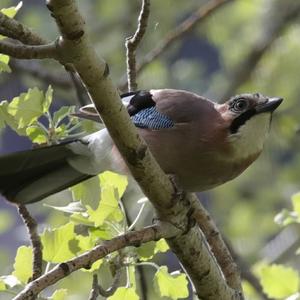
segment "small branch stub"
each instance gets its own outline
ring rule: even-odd
[[[135,33],[132,37],[127,38],[125,43],[126,49],[127,65],[127,69],[128,89],[129,91],[133,91],[137,90],[136,73],[136,50],[144,35],[146,31],[149,16],[150,12],[150,0],[143,0],[142,6],[138,20],[138,25],[137,29]]]

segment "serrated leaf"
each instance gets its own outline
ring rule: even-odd
[[[99,175],[101,188],[102,187],[108,186],[112,186],[116,188],[118,192],[118,197],[121,198],[125,191],[128,184],[128,180],[126,176],[115,173],[109,171],[105,171]]]
[[[188,297],[189,294],[188,289],[188,282],[185,274],[180,273],[182,274],[177,275],[173,274],[173,275],[169,274],[166,266],[163,266],[159,268],[154,277],[154,286],[157,292],[163,297],[170,297],[170,298],[175,300],[180,298],[184,298]]]
[[[47,134],[42,128],[37,125],[33,125],[26,128],[26,133],[27,137],[29,137],[32,142],[37,144],[41,144],[46,143],[48,139],[47,138]]]
[[[300,192],[295,194],[292,197],[293,210],[297,213],[300,218]]]
[[[299,284],[300,284],[299,275],[296,270],[286,266],[273,264],[274,265],[266,265],[262,267],[259,273],[261,283],[264,291],[270,298],[279,299],[285,298],[294,294],[298,292]]]
[[[44,204],[45,206],[50,207],[56,210],[71,214],[75,213],[79,213],[86,212],[86,208],[84,207],[80,201],[76,201],[78,202],[70,202],[68,205],[64,206],[54,206],[46,204]]]
[[[100,197],[100,184],[99,177],[95,176],[76,185],[70,188],[72,192],[74,201],[75,200],[80,200],[83,204],[84,205],[88,205],[94,209],[98,208]]]
[[[45,230],[41,236],[41,240],[43,245],[43,259],[48,262],[55,263],[59,263],[65,261],[74,257],[74,253],[71,249],[72,242],[76,241],[76,235],[74,232],[74,224],[70,222],[58,228],[51,230]]]
[[[62,106],[58,111],[54,112],[53,117],[53,124],[54,122],[55,127],[65,118],[75,112],[75,106]]]
[[[32,88],[34,89],[29,89],[27,93],[20,93],[19,97],[15,97],[9,104],[7,108],[8,113],[12,115],[18,124],[18,129],[26,127],[30,125],[38,119],[43,113],[43,109],[42,105],[44,100],[44,93],[37,88]]]
[[[95,226],[98,227],[102,225],[103,225],[104,221],[107,220],[112,221],[119,222],[123,219],[123,215],[119,207],[116,193],[116,189],[112,186],[106,186],[101,189],[101,200],[97,209],[95,210],[93,209],[89,206],[87,206],[87,211],[89,215],[89,220],[94,222]]]
[[[66,299],[68,290],[66,289],[59,289],[55,291],[49,299],[54,300],[64,300]]]
[[[33,265],[33,252],[31,247],[23,246],[22,246],[18,248],[17,253],[15,258],[14,269],[12,275],[16,277],[21,282],[25,284],[29,281],[28,280],[32,275],[33,269],[32,271]]]
[[[139,300],[139,297],[136,292],[133,288],[119,287],[116,291],[113,296],[108,297],[108,300]]]
[[[11,69],[8,64],[9,62],[9,56],[2,54],[0,54],[0,73],[3,72],[11,73]]]
[[[3,280],[0,278],[0,291],[5,291],[6,290],[6,286]]]

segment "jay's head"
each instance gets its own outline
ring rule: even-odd
[[[273,111],[280,105],[283,100],[284,99],[275,97],[274,98],[265,96],[259,93],[253,94],[243,94],[232,97],[225,103],[220,105],[216,105],[216,108],[222,116],[223,120],[227,121],[229,133],[229,141],[239,153],[241,155],[242,153],[246,157],[250,155],[254,155],[261,152],[265,140],[269,131]]]

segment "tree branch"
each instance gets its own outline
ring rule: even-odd
[[[0,41],[0,53],[8,55],[15,58],[22,59],[38,59],[51,58],[56,59],[58,58],[58,54],[56,49],[56,45],[54,42],[46,45],[36,45],[30,46],[32,45],[15,44],[8,42],[4,41]]]
[[[194,210],[193,216],[206,237],[207,241],[210,246],[213,253],[226,279],[228,285],[232,288],[236,290],[242,290],[239,270],[230,253],[217,227],[207,211],[202,205],[198,198],[195,196],[192,203]]]
[[[49,43],[27,27],[21,23],[14,19],[10,18],[2,13],[1,11],[0,14],[0,29],[2,26],[3,32],[3,34],[8,37],[15,39],[25,44],[30,45],[41,45]]]
[[[191,15],[185,20],[181,23],[173,30],[166,35],[166,36],[156,47],[146,54],[138,65],[136,69],[136,74],[138,74],[148,65],[167,50],[171,46],[181,38],[187,33],[195,29],[198,24],[203,21],[218,9],[222,7],[223,5],[232,1],[233,0],[212,0],[206,4],[201,6],[198,10]],[[127,82],[125,75],[121,80],[118,87],[122,90],[126,90]]]
[[[167,240],[171,248],[175,252],[192,279],[199,297],[207,300],[220,299],[226,300],[241,299],[240,291],[235,291],[227,286],[216,262],[209,251],[199,229],[194,224],[191,214],[191,196],[178,192],[172,181],[163,172],[147,147],[145,142],[140,138],[125,109],[121,102],[117,91],[110,78],[108,65],[102,60],[98,58],[91,43],[89,42],[84,25],[84,21],[79,13],[74,0],[48,0],[47,4],[51,14],[55,19],[61,33],[61,37],[58,44],[60,56],[60,61],[64,64],[65,62],[72,63],[80,76],[88,91],[109,132],[120,152],[123,156],[132,174],[154,206],[160,219],[173,225],[180,230],[183,234]]]
[[[32,217],[27,209],[25,205],[19,205],[18,207],[18,211],[23,220],[24,224],[27,228],[29,236],[33,250],[33,274],[31,280],[31,281],[34,280],[40,276],[41,276],[42,272],[42,244],[40,238],[40,237],[37,232],[37,223],[33,217]]]
[[[168,224],[161,224],[159,225],[155,225],[136,231],[132,231],[104,242],[100,245],[85,253],[66,262],[59,264],[50,271],[28,284],[23,291],[18,294],[13,300],[33,300],[41,291],[50,286],[74,272],[82,268],[88,268],[96,261],[117,250],[130,246],[136,246],[149,241],[158,240],[162,238],[171,237],[179,232],[172,226]]]
[[[146,31],[147,25],[148,20],[150,12],[150,0],[143,0],[142,6],[138,20],[138,25],[137,29],[135,33],[132,37],[127,38],[125,43],[126,49],[127,65],[128,91],[133,91],[137,90],[136,73],[136,50],[144,35]]]

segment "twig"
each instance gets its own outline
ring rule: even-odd
[[[136,246],[149,241],[158,240],[161,238],[169,238],[177,234],[178,232],[174,227],[169,224],[164,223],[164,224],[150,226],[137,231],[132,231],[104,242],[100,245],[85,253],[66,262],[59,264],[47,273],[38,278],[27,285],[24,290],[17,295],[13,300],[30,300],[37,296],[41,291],[68,276],[72,273],[82,268],[88,268],[96,261],[117,250],[130,246]]]
[[[57,51],[56,49],[56,45],[54,42],[49,44],[43,45],[31,45],[15,44],[8,42],[4,41],[0,41],[0,53],[8,55],[15,58],[24,59],[38,59],[49,58],[58,59]]]
[[[2,13],[0,11],[0,28],[2,28],[5,36],[15,39],[25,44],[30,45],[41,45],[49,43],[27,27],[21,23],[14,19],[10,18]]]
[[[82,83],[82,82],[76,71],[69,71],[69,74],[76,92],[78,102],[81,107],[91,103],[91,101],[86,89]]]
[[[136,73],[136,50],[144,35],[146,31],[149,16],[150,12],[150,0],[143,0],[142,6],[138,20],[138,25],[137,29],[135,33],[132,37],[127,38],[125,43],[126,49],[127,65],[128,91],[133,91],[137,90]]]
[[[93,277],[92,287],[88,300],[96,300],[99,295],[98,284],[98,278],[97,274],[94,274]]]
[[[198,24],[203,21],[218,9],[222,7],[223,5],[234,0],[213,0],[202,6],[195,12],[185,20],[181,23],[173,30],[167,34],[165,38],[153,49],[145,55],[143,59],[138,65],[136,69],[136,74],[139,74],[142,70],[159,56],[163,53],[172,45],[181,38],[187,33],[195,29]],[[125,75],[121,80],[118,87],[122,90],[126,90],[127,81]]]
[[[37,232],[37,223],[33,217],[32,217],[27,209],[25,205],[19,205],[18,208],[19,213],[24,223],[27,228],[30,240],[32,245],[33,251],[33,274],[31,280],[31,281],[34,280],[40,276],[41,276],[42,272],[42,244],[40,238],[40,237]]]
[[[196,220],[197,223],[203,232],[220,267],[229,286],[234,289],[238,290],[242,290],[240,276],[238,268],[231,255],[217,227],[207,211],[206,210],[196,196],[195,196],[192,203],[194,210],[193,216]]]
[[[121,278],[121,269],[119,265],[117,269],[111,287],[105,290],[98,282],[98,291],[100,295],[106,298],[112,296],[115,292],[118,287],[119,287]]]

